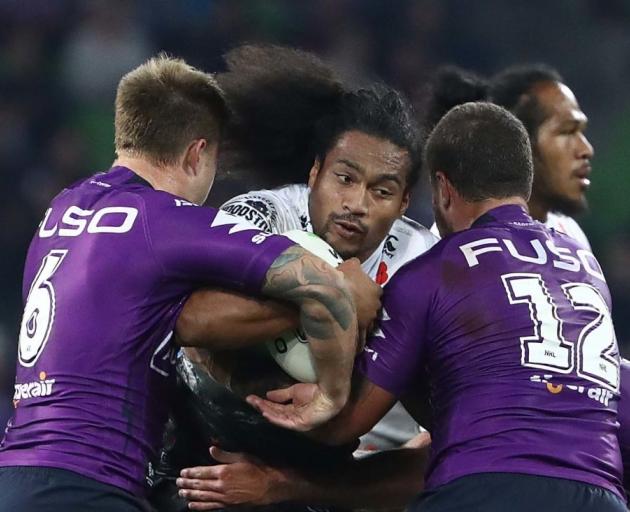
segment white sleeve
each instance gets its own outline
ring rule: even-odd
[[[229,200],[221,206],[221,209],[235,216],[240,217],[251,223],[261,230],[273,233],[282,233],[288,230],[286,225],[289,213],[285,204],[273,192],[264,190],[251,192],[237,196]]]
[[[568,216],[551,212],[550,212],[545,223],[546,226],[554,229],[559,232],[563,233],[576,240],[590,250],[592,249],[586,235],[577,222],[572,218]]]
[[[430,230],[431,233],[439,240],[441,237],[436,223],[434,222],[431,227]]]

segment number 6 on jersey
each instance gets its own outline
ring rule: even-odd
[[[26,302],[22,319],[19,337],[18,360],[23,366],[30,367],[34,365],[41,354],[49,337],[54,320],[55,312],[55,289],[49,280],[58,268],[67,253],[67,250],[52,250],[44,258],[31,286]]]

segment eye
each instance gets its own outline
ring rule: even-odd
[[[393,194],[390,190],[382,188],[376,188],[374,190],[377,195],[384,198],[388,198],[392,196],[393,196]]]
[[[352,177],[347,174],[341,173],[337,173],[335,174],[340,182],[344,184],[348,184],[352,182]]]

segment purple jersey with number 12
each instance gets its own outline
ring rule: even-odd
[[[520,206],[512,205],[491,209],[468,229],[445,238],[425,254],[398,271],[385,289],[383,318],[357,364],[361,372],[373,383],[399,396],[411,394],[421,379],[429,379],[434,422],[432,433],[432,458],[427,476],[428,490],[469,474],[489,472],[523,473],[576,480],[603,487],[623,497],[617,416],[620,380],[618,348],[610,315],[610,295],[600,267],[591,252],[572,239],[536,223]]]
[[[114,167],[108,172],[95,175],[60,193],[52,202],[30,246],[26,262],[23,291],[25,306],[20,335],[14,400],[15,410],[0,446],[0,466],[40,466],[67,469],[140,495],[144,492],[145,463],[158,447],[169,403],[168,392],[172,384],[175,347],[171,341],[175,321],[189,292],[203,283],[255,293],[260,291],[266,272],[278,255],[294,243],[284,237],[266,234],[221,211],[199,207],[166,192],[156,191],[126,167]]]

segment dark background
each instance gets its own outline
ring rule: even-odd
[[[579,219],[603,267],[613,294],[613,315],[622,352],[630,353],[630,49],[630,2],[623,0],[531,0],[527,2],[447,0],[140,0],[136,1],[0,0],[0,248],[0,425],[10,415],[18,328],[21,312],[21,280],[27,245],[50,199],[68,183],[108,167],[113,159],[113,101],[117,83],[122,75],[158,51],[165,50],[205,70],[218,70],[223,52],[242,42],[276,42],[315,51],[334,64],[345,77],[358,83],[377,77],[400,89],[416,101],[422,99],[424,84],[438,65],[452,63],[488,74],[514,63],[543,61],[559,69],[590,119],[588,135],[595,148],[589,211]],[[211,193],[210,204],[218,205],[229,195],[246,191],[251,184],[233,179],[219,180]],[[426,189],[417,192],[410,215],[427,224],[431,223]]]

